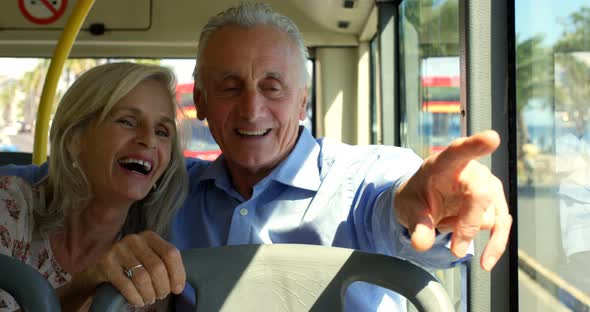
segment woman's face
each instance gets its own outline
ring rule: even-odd
[[[173,138],[176,134],[174,116],[174,106],[166,88],[159,82],[152,80],[146,80],[138,85],[117,103],[103,122],[93,125],[81,136],[79,153],[77,158],[80,166],[87,176],[96,198],[108,201],[136,201],[145,197],[166,169],[170,161],[173,144]]]

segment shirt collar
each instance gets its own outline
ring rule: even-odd
[[[286,185],[313,191],[317,191],[321,183],[320,174],[319,161],[320,147],[316,140],[306,128],[300,125],[300,134],[296,145],[286,159],[270,174],[270,178]]]
[[[320,147],[316,140],[306,128],[300,126],[300,134],[296,145],[286,159],[282,162],[264,179],[257,184],[265,183],[269,180],[274,180],[283,184],[313,191],[318,191],[321,182],[320,175],[319,161]],[[207,180],[214,180],[216,186],[228,192],[233,189],[225,163],[223,153],[212,164],[206,168],[198,180],[199,182]]]

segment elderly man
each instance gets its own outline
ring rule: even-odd
[[[214,163],[190,159],[187,167],[192,185],[189,197],[174,223],[172,241],[179,249],[240,244],[296,243],[346,247],[401,257],[435,268],[448,268],[465,259],[470,243],[480,229],[492,229],[492,234],[480,266],[489,271],[504,251],[512,221],[510,217],[500,181],[475,159],[493,152],[500,143],[496,132],[489,131],[455,141],[442,153],[422,161],[409,150],[380,146],[352,146],[315,138],[298,123],[304,119],[308,93],[306,63],[307,51],[297,27],[287,18],[260,4],[242,4],[210,19],[200,36],[195,74],[194,98],[199,120],[207,119],[212,134],[223,153]],[[355,285],[356,289],[347,299],[347,307],[356,310],[376,309],[380,304],[403,310],[399,296],[364,285]],[[444,246],[450,240],[450,249]]]
[[[353,146],[315,138],[298,123],[304,119],[307,100],[307,51],[298,29],[292,21],[261,4],[244,4],[229,9],[210,19],[200,36],[195,74],[194,98],[199,119],[207,119],[213,136],[223,151],[215,162],[192,159],[186,161],[191,184],[189,195],[173,223],[171,241],[180,249],[241,244],[296,243],[344,247],[401,257],[432,268],[448,268],[468,259],[471,241],[480,230],[491,230],[491,237],[482,256],[481,267],[490,271],[504,251],[512,221],[509,214],[501,182],[475,159],[493,153],[500,143],[497,133],[488,131],[455,141],[444,151],[423,161],[408,149],[382,146]],[[365,284],[354,284],[346,299],[346,308],[355,311],[378,310],[406,310],[402,298],[397,294]],[[27,169],[16,173],[33,180],[38,174]],[[162,259],[170,272],[179,262]],[[186,300],[181,299],[178,303],[180,309]]]

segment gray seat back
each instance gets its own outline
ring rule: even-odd
[[[276,244],[272,245],[245,245],[198,249],[183,251],[182,255],[187,273],[187,280],[195,289],[197,300],[197,311],[342,311],[344,296],[347,286],[356,281],[364,281],[390,289],[406,297],[421,311],[454,311],[451,301],[441,285],[426,271],[406,261],[391,257],[340,248],[290,244]],[[103,285],[94,298],[91,312],[117,311],[126,300],[110,285]]]
[[[23,311],[38,311],[57,312],[61,311],[59,300],[53,288],[45,278],[37,271],[28,265],[8,256],[0,254],[0,288],[10,294],[17,302]]]

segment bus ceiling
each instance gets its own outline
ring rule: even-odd
[[[166,1],[144,0],[102,0],[96,2],[85,21],[71,53],[71,57],[191,57],[195,54],[197,34],[210,17],[237,2],[233,0],[199,1],[186,0]],[[298,0],[266,0],[274,9],[289,16],[299,26],[308,46],[355,46],[362,41],[367,41],[376,33],[376,10],[374,1],[356,0],[334,1]],[[0,25],[0,56],[6,57],[10,56],[51,57],[53,49],[75,4],[75,1],[57,0],[51,2],[24,0],[16,1],[0,1],[0,11],[4,13]]]

